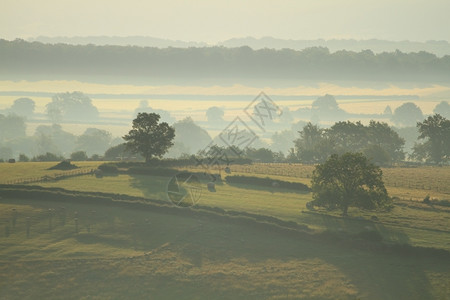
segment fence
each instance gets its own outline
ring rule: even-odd
[[[40,182],[44,182],[55,181],[72,177],[86,175],[90,174],[94,174],[95,170],[93,169],[77,169],[75,170],[67,171],[65,172],[57,173],[50,175],[46,175],[39,177],[20,178],[11,180],[4,182],[4,184],[26,184]]]

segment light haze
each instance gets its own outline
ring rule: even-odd
[[[276,1],[261,0],[239,1],[235,0],[221,1],[200,0],[194,1],[171,0],[167,1],[152,1],[130,0],[126,1],[86,0],[67,0],[63,1],[47,0],[36,1],[28,0],[2,0],[0,7],[0,38],[10,39],[43,36],[132,36],[136,35],[188,41],[199,41],[214,43],[231,38],[248,36],[259,37],[270,36],[287,39],[326,39],[341,38],[425,41],[430,40],[450,40],[450,19],[448,15],[450,8],[450,1],[443,0],[423,1],[388,1],[384,0],[374,1],[349,0],[341,1],[292,1],[288,0]]]

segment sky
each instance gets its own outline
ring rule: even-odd
[[[276,1],[260,0],[197,0],[193,1],[173,0],[158,1],[150,0],[130,0],[124,1],[104,0],[0,0],[0,37],[8,40],[41,36],[147,36],[176,40],[204,42],[212,44],[232,38],[252,36],[258,38],[266,36],[287,39],[370,39],[374,38],[397,41],[406,40],[416,41],[439,40],[450,41],[450,0],[430,0],[426,1],[410,0],[341,0],[309,0],[280,0]]]

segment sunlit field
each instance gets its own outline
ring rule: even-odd
[[[98,298],[130,298],[181,299],[194,299],[200,294],[209,299],[245,298],[250,299],[387,299],[445,299],[449,293],[450,207],[421,203],[425,194],[443,200],[450,199],[450,167],[383,168],[384,179],[391,196],[397,197],[390,211],[367,211],[354,208],[349,210],[349,217],[342,217],[339,211],[306,210],[306,203],[312,199],[311,193],[267,187],[226,183],[227,173],[222,170],[210,170],[223,176],[211,192],[204,181],[197,205],[190,208],[175,207],[168,199],[168,186],[171,176],[129,175],[124,168],[117,174],[105,174],[102,178],[90,174],[53,180],[55,176],[71,172],[47,170],[56,163],[31,163],[0,164],[0,183],[11,182],[22,183],[21,179],[37,178],[34,182],[17,187],[18,191],[38,186],[35,194],[13,198],[4,194],[15,185],[0,186],[0,294],[4,298],[30,298],[37,294],[49,299],[77,299],[93,293]],[[230,165],[231,175],[248,175],[309,184],[314,166],[297,164],[255,164],[248,165]],[[73,162],[83,170],[94,170],[102,162]],[[188,167],[178,169],[203,173],[202,169]],[[78,191],[84,193],[68,200],[67,196]],[[99,203],[114,194],[114,201]]]
[[[224,182],[217,185],[216,192],[211,192],[204,188],[198,204],[202,206],[215,207],[231,211],[242,211],[260,215],[271,216],[288,221],[292,221],[320,232],[324,230],[358,232],[365,226],[374,226],[380,229],[388,240],[405,242],[412,245],[450,249],[450,236],[447,230],[450,223],[448,206],[430,206],[422,203],[423,198],[428,195],[433,199],[446,200],[450,199],[449,181],[450,175],[450,167],[433,168],[429,167],[421,168],[392,168],[384,169],[384,178],[390,196],[398,198],[392,211],[388,212],[375,212],[351,209],[352,220],[344,220],[338,212],[315,211],[311,212],[306,209],[306,202],[313,200],[311,194],[280,190],[275,188],[263,188],[245,185],[231,185]],[[167,185],[171,177],[139,175],[120,174],[98,178],[93,175],[77,176],[55,181],[44,181],[30,183],[46,187],[58,187],[70,190],[122,194],[169,202],[167,195]],[[231,167],[233,175],[248,175],[266,177],[310,185],[310,178],[314,167],[295,164],[255,164],[251,165],[235,165]],[[15,168],[10,164],[1,164],[2,174],[10,174],[2,178],[13,178],[18,179],[26,174],[30,177],[35,177],[54,174],[54,171],[45,171],[52,163],[21,163]],[[82,168],[94,168],[98,163],[79,163]],[[26,173],[27,165],[33,168],[33,173]],[[187,168],[194,173],[201,169]],[[372,222],[375,217],[379,222]],[[221,172],[224,179],[226,174]]]

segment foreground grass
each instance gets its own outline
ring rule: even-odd
[[[0,298],[12,299],[55,298],[81,298],[228,299],[233,298],[262,299],[447,299],[450,294],[450,261],[426,256],[401,255],[379,252],[375,249],[354,248],[336,240],[314,241],[236,224],[119,208],[71,203],[58,204],[54,202],[0,199]],[[374,232],[380,235],[385,243],[402,244],[450,250],[450,211],[448,207],[427,205],[406,197],[396,201],[393,210],[388,212],[376,212],[351,209],[349,218],[342,218],[339,213],[320,210],[306,212],[305,203],[311,200],[311,195],[247,185],[228,185],[216,184],[216,193],[203,189],[199,205],[271,216],[305,225],[315,233],[350,234],[366,236],[370,239]],[[115,193],[168,201],[166,191],[169,177],[119,174],[100,178],[90,175],[74,177],[52,182],[37,183],[45,187],[60,187],[70,190]],[[269,164],[250,166],[232,166],[232,175],[244,174],[305,183],[310,180],[308,173],[300,176],[279,174],[282,164],[274,171]],[[398,194],[419,191],[427,194],[431,190],[398,186],[387,186]],[[12,208],[19,212],[16,227],[12,226]],[[31,233],[27,239],[26,228],[26,216],[30,217]],[[29,164],[45,175],[47,166]],[[7,171],[17,177],[23,165],[19,169]],[[250,167],[258,168],[255,174],[246,173]],[[439,183],[442,199],[448,195]],[[78,234],[75,228],[75,218],[78,218]],[[15,164],[0,164],[0,169]],[[428,181],[439,180],[430,175]],[[430,169],[423,174],[434,173]]]
[[[310,240],[288,233],[216,220],[212,218],[165,214],[90,204],[64,203],[64,219],[61,206],[56,202],[2,199],[0,206],[0,221],[2,225],[11,224],[12,207],[18,212],[15,226],[8,237],[0,234],[0,298],[11,299],[119,299],[354,299],[445,299],[450,293],[450,261],[424,256],[411,256],[361,248],[325,240]],[[32,220],[30,236],[26,236],[26,216]],[[78,234],[75,229],[75,215],[79,221]],[[53,210],[51,227],[49,209]]]

